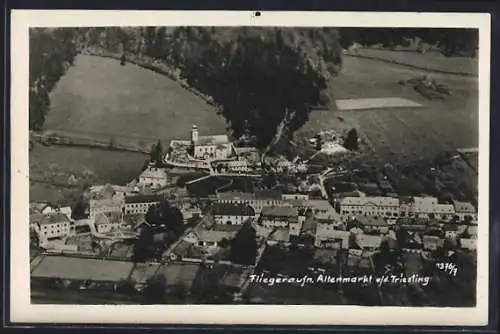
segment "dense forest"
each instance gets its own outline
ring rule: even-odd
[[[296,28],[166,27],[108,27],[104,28],[38,29],[30,31],[30,129],[37,130],[42,126],[50,105],[49,94],[79,51],[91,48],[118,54],[138,56],[159,62],[176,70],[189,86],[207,96],[225,118],[234,137],[238,138],[244,134],[253,139],[259,148],[266,147],[276,138],[276,134],[289,136],[307,121],[312,106],[328,104],[329,96],[325,93],[330,77],[336,75],[342,68],[342,50],[356,43],[364,46],[379,44],[387,48],[394,48],[399,45],[413,45],[417,41],[422,41],[439,49],[445,55],[472,55],[476,52],[478,39],[476,30],[458,29],[438,29]]]

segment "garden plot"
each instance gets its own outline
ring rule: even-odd
[[[337,110],[365,110],[370,109],[393,108],[418,107],[423,107],[423,105],[421,104],[407,99],[395,97],[389,97],[385,98],[371,98],[349,99],[340,99],[336,100]]]

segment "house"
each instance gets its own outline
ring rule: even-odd
[[[227,168],[229,172],[244,173],[252,171],[249,165],[249,164],[245,158],[241,157],[240,157],[236,160],[232,160],[227,162]]]
[[[260,218],[260,222],[263,226],[268,227],[289,227],[289,223],[297,223],[298,219],[298,213],[296,208],[280,206],[276,206],[272,207],[264,207],[261,212]]]
[[[368,216],[378,216],[393,220],[397,219],[399,216],[399,199],[391,197],[345,197],[339,200],[340,214],[344,219],[354,216],[359,216],[363,215]]]
[[[454,215],[455,211],[453,205],[447,204],[442,204],[438,203],[438,199],[435,197],[408,197],[406,198],[402,198],[400,208],[401,217],[417,218],[426,219],[434,219],[447,220],[451,219]]]
[[[273,245],[282,244],[286,244],[290,242],[290,233],[289,229],[285,228],[276,228],[272,232],[267,239],[267,244],[271,246]]]
[[[319,220],[326,221],[339,221],[340,217],[328,200],[305,200],[303,203],[304,207],[311,210],[315,218]]]
[[[459,231],[457,226],[456,225],[448,224],[443,227],[445,238],[451,239],[454,239],[458,237]]]
[[[423,237],[423,246],[424,250],[435,251],[439,248],[443,246],[443,239],[437,236],[433,236],[425,235]]]
[[[71,230],[71,222],[69,218],[65,215],[59,212],[43,214],[35,214],[30,216],[30,226],[38,232],[40,239],[46,239],[62,237],[69,235]]]
[[[357,216],[356,215],[355,220],[361,224],[364,232],[367,233],[372,233],[376,232],[377,233],[384,234],[388,232],[389,230],[389,226],[385,219],[383,217],[377,216]]]
[[[209,160],[222,160],[226,159],[230,157],[232,153],[232,145],[227,135],[219,135],[203,136],[199,136],[197,125],[193,125],[191,131],[191,141],[193,156],[198,159]]]
[[[349,249],[350,244],[350,239],[351,233],[347,231],[342,231],[333,229],[330,225],[324,224],[318,224],[316,230],[314,246],[318,248],[337,249]]]
[[[124,198],[120,197],[105,198],[101,199],[93,199],[89,200],[89,218],[94,219],[99,213],[118,212],[122,212],[124,204]]]
[[[104,185],[94,185],[89,188],[89,199],[94,200],[102,199],[119,198],[124,198],[128,194],[130,194],[134,191],[130,187],[110,184],[106,184]]]
[[[297,236],[301,234],[302,226],[306,218],[302,216],[299,216],[298,219],[295,220],[295,219],[290,220],[288,228],[289,228],[289,231],[290,235]]]
[[[120,212],[107,212],[105,213],[99,213],[95,218],[95,222],[94,222],[96,229],[97,233],[107,233],[113,231],[120,230],[123,226],[123,214]]]
[[[125,197],[124,214],[146,214],[150,207],[163,201],[164,200],[163,196],[157,195],[137,195],[133,196],[129,196]]]
[[[356,234],[354,237],[354,242],[360,249],[369,251],[373,251],[379,249],[383,239],[383,236],[379,235],[369,235],[362,233],[360,234]]]
[[[190,232],[185,236],[183,240],[192,244],[203,247],[219,247],[221,241],[225,239],[229,241],[236,235],[236,232],[222,231],[211,230],[201,229],[197,229]]]
[[[477,238],[477,225],[469,225],[467,229],[467,233],[473,238]]]
[[[457,215],[460,221],[465,221],[469,219],[472,221],[477,221],[478,217],[477,218],[477,213],[475,208],[471,203],[467,202],[453,201],[454,211],[455,209],[455,215]]]
[[[466,249],[472,251],[477,249],[477,239],[471,238],[461,238],[460,241],[460,247],[464,249]]]
[[[141,173],[138,178],[138,182],[137,186],[142,187],[148,187],[152,189],[157,189],[165,187],[169,184],[169,178],[167,173],[165,169],[152,166],[148,166],[146,170]]]
[[[184,220],[192,219],[193,218],[202,216],[202,211],[199,205],[195,200],[189,199],[179,199],[177,200],[169,201],[170,205],[179,208],[183,216]]]
[[[301,235],[305,235],[316,236],[317,228],[318,224],[316,220],[312,217],[307,217],[309,218],[305,218],[304,222],[302,224],[300,233]]]
[[[291,206],[282,200],[282,192],[278,190],[270,190],[268,191],[257,191],[253,193],[237,192],[222,192],[218,193],[214,199],[215,202],[224,203],[242,204],[246,204],[250,206],[254,209],[256,215],[259,215],[261,212],[263,207],[268,206]]]
[[[249,219],[255,216],[255,211],[251,206],[244,204],[222,203],[214,203],[212,206],[212,213],[216,224],[241,225]]]
[[[309,195],[307,194],[296,193],[288,194],[283,193],[281,196],[283,201],[289,201],[298,200],[305,201],[309,200]]]

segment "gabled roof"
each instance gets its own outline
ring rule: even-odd
[[[30,215],[30,224],[37,224],[44,225],[70,222],[70,219],[65,214],[58,212],[53,212],[55,213],[39,214],[41,213]]]
[[[164,197],[160,195],[138,195],[134,196],[129,196],[125,197],[125,203],[158,203],[164,200]]]
[[[355,237],[355,241],[358,246],[363,249],[364,248],[376,248],[380,247],[383,237],[379,235],[369,235],[365,234],[361,233],[363,234],[357,234]]]
[[[349,206],[361,205],[388,206],[399,207],[399,199],[391,197],[344,197],[339,201],[341,205],[351,205]]]
[[[229,143],[229,139],[227,135],[210,135],[206,136],[199,136],[197,142],[196,140],[196,145],[210,145],[227,144]]]
[[[465,202],[453,201],[453,205],[456,212],[459,213],[476,213],[476,210],[474,206],[470,203],[469,202]]]
[[[274,206],[272,207],[264,207],[262,210],[261,214],[264,216],[289,217],[295,217],[299,214],[296,208],[283,206]]]
[[[214,203],[212,206],[212,211],[214,215],[233,216],[243,216],[250,217],[255,215],[254,209],[250,206],[244,204],[222,203]]]

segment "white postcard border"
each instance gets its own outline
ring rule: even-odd
[[[10,318],[11,322],[68,323],[201,324],[227,324],[378,325],[485,325],[488,318],[489,252],[489,124],[490,42],[491,38],[490,15],[485,13],[384,13],[362,12],[263,12],[256,18],[251,11],[166,11],[13,10],[11,17],[11,195],[11,285]],[[189,25],[194,26],[289,26],[390,27],[427,27],[478,28],[480,32],[479,65],[479,199],[479,207],[477,277],[477,306],[472,308],[371,307],[351,306],[338,306],[204,305],[158,305],[138,306],[42,305],[30,304],[29,233],[28,223],[29,219],[28,105],[28,66],[29,62],[28,31],[29,27],[124,26],[163,26]]]

